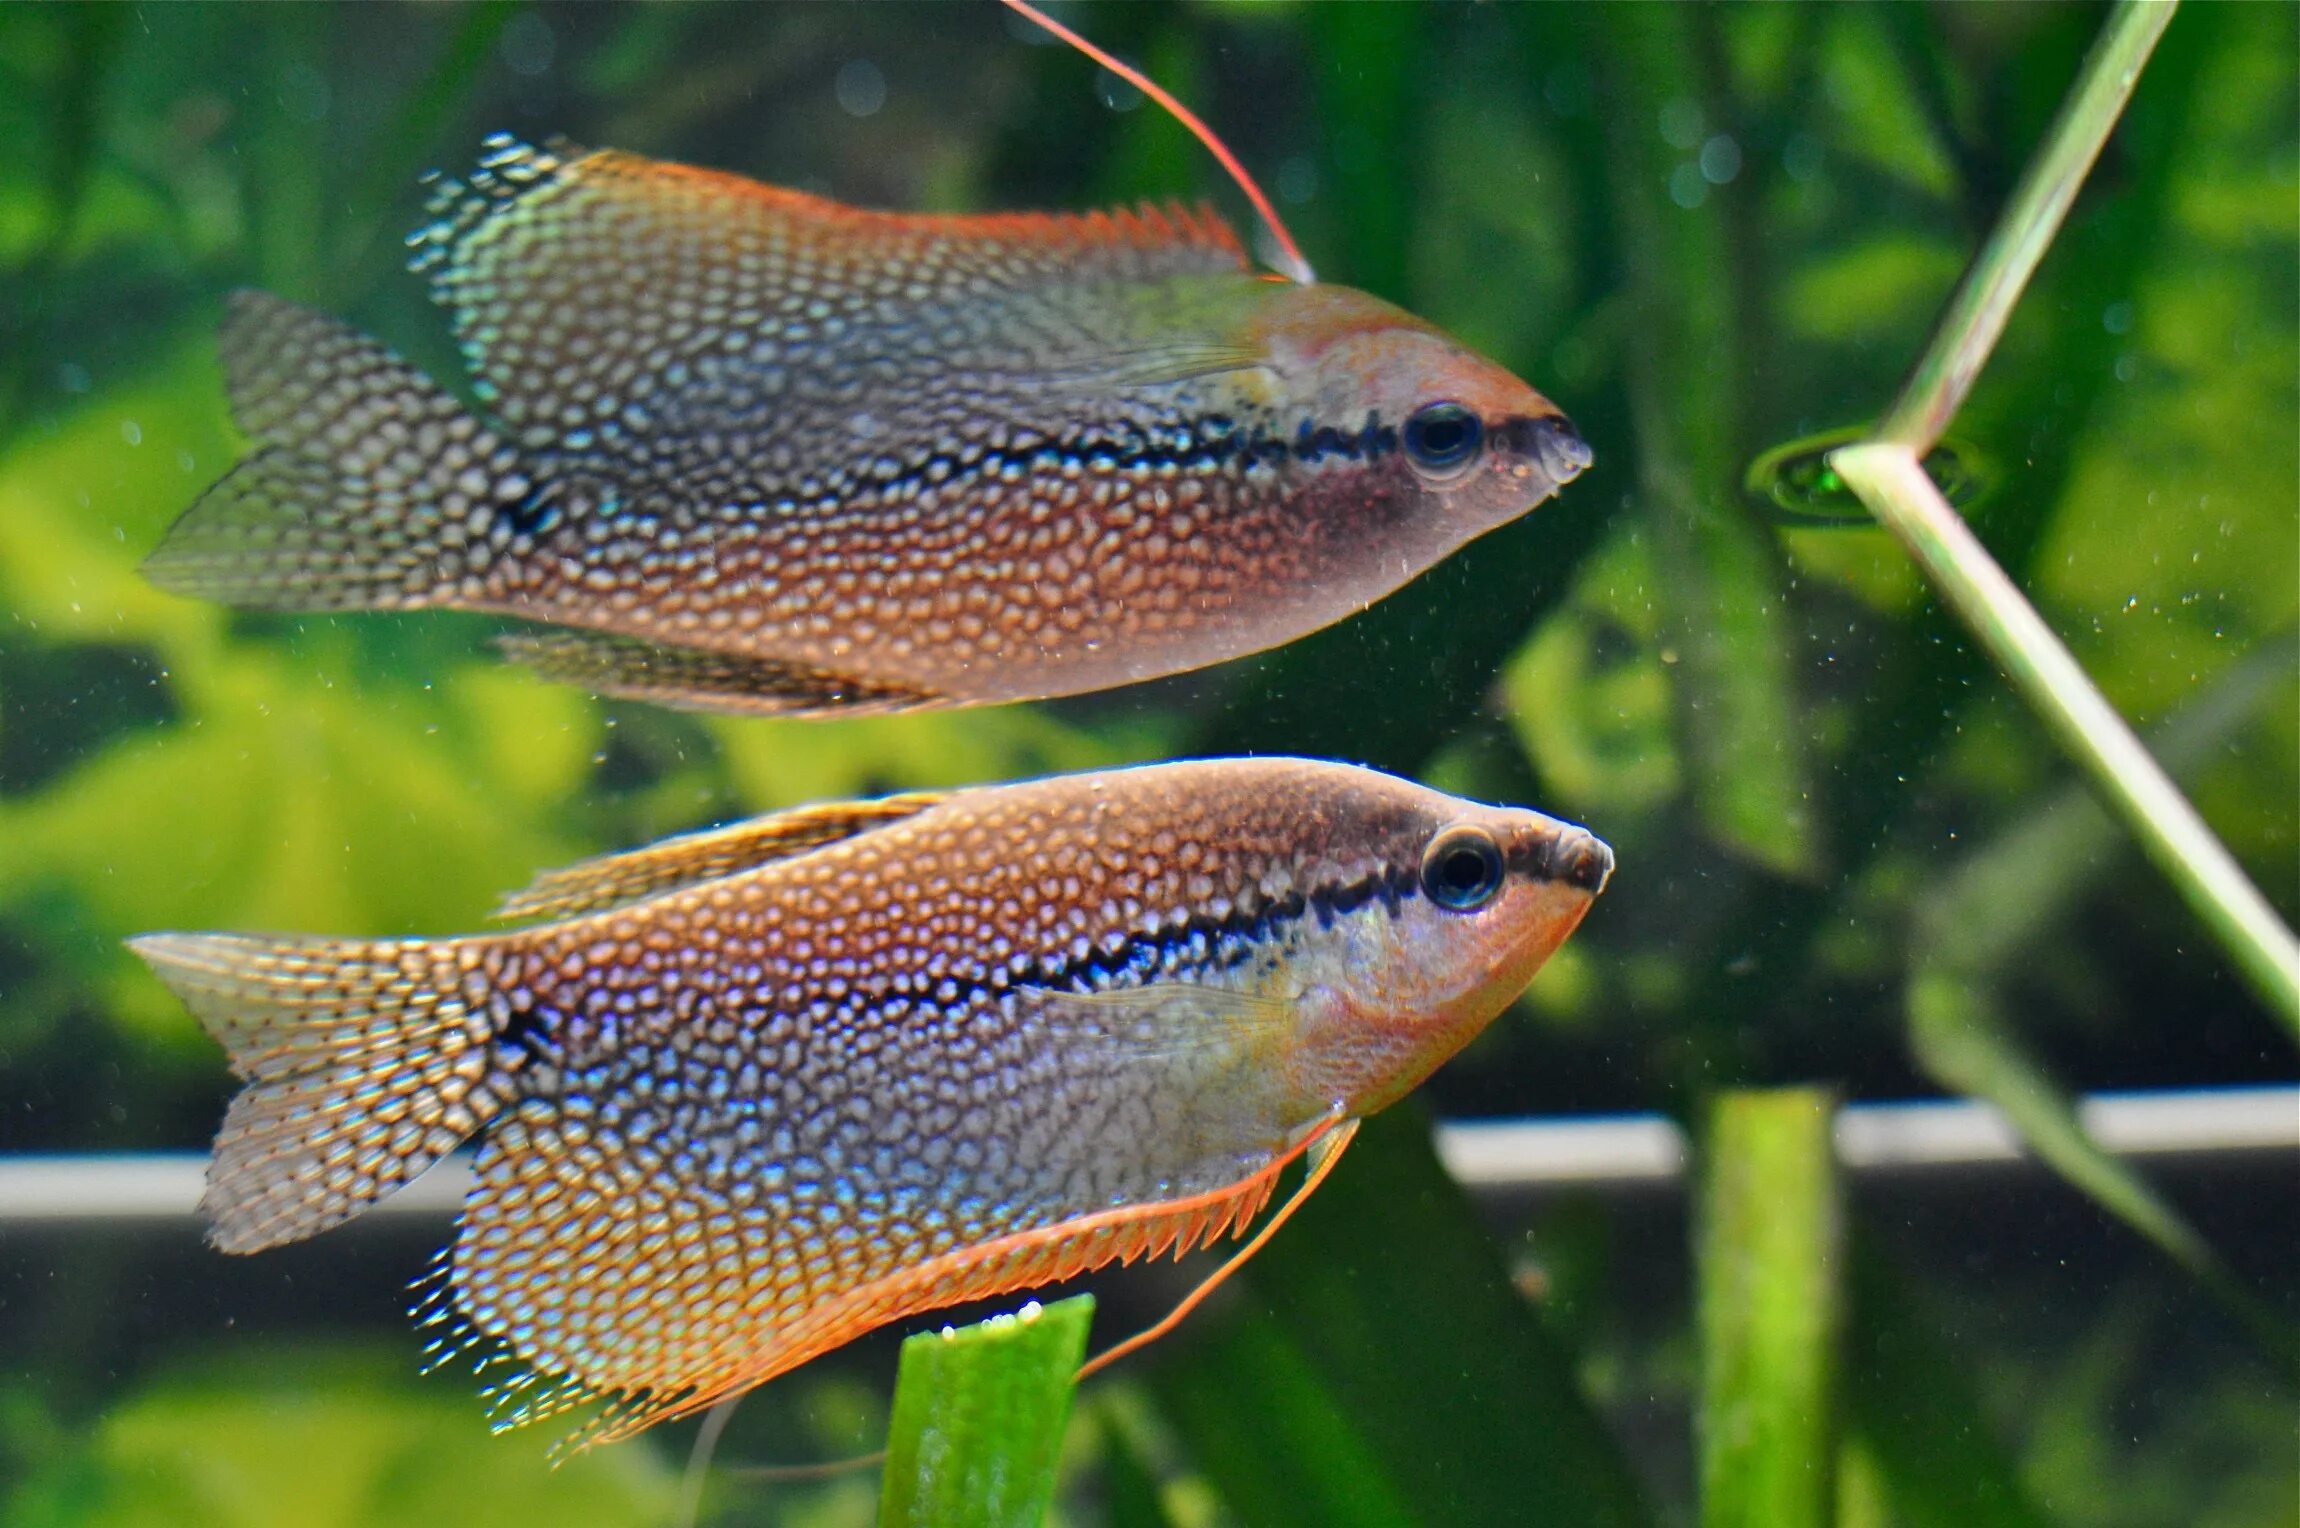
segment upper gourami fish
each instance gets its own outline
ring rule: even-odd
[[[1362,292],[1256,274],[1231,228],[1208,208],[959,216],[866,211],[725,174],[610,151],[540,150],[498,136],[471,175],[444,183],[412,245],[468,361],[476,409],[336,319],[257,292],[235,296],[221,347],[236,417],[257,448],[188,511],[145,565],[161,587],[243,604],[312,611],[452,606],[544,623],[504,645],[550,676],[675,705],[798,715],[974,704],[1087,692],[1205,665],[1296,639],[1388,594],[1464,544],[1544,501],[1590,462],[1585,444],[1549,399],[1416,317]]]
[[[1612,870],[1611,851],[1584,830],[1529,811],[1477,805],[1365,769],[1298,759],[1188,762],[797,811],[703,832],[545,876],[505,909],[551,920],[491,936],[377,941],[155,933],[133,945],[226,1047],[245,1081],[218,1136],[203,1205],[219,1247],[241,1253],[295,1240],[357,1215],[476,1134],[476,1174],[432,1311],[524,1367],[495,1394],[506,1424],[596,1398],[606,1404],[578,1437],[595,1442],[716,1403],[890,1320],[1241,1232],[1296,1155],[1322,1173],[1360,1117],[1393,1101],[1480,1032],[1577,925]]]

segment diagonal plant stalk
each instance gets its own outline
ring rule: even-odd
[[[2084,767],[2147,852],[2218,939],[2281,1022],[2300,1039],[2300,942],[1937,488],[1920,463],[1966,395],[2128,98],[2142,67],[2175,9],[2176,0],[2119,0],[2072,93],[1956,295],[1900,398],[1873,437],[1833,453],[1829,464],[1898,539],[2066,750]]]
[[[2081,185],[2120,116],[2141,71],[2177,8],[2178,0],[2119,0],[2037,154],[2031,159],[1989,239],[1952,298],[1927,349],[1877,433],[1877,439],[1906,446],[1921,457],[1943,434],[1994,348],[2030,276],[2055,237]]]

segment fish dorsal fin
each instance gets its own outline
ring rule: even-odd
[[[914,793],[874,800],[813,805],[670,838],[635,851],[599,857],[541,874],[529,887],[506,898],[496,911],[497,918],[561,917],[602,910],[753,869],[859,835],[926,810],[946,798],[940,794]]]
[[[1212,209],[1171,206],[1078,214],[919,215],[865,210],[727,174],[611,151],[539,150],[498,134],[471,175],[439,183],[430,222],[409,241],[452,319],[482,395],[520,445],[691,475],[695,466],[663,445],[711,437],[728,489],[799,479],[849,417],[883,413],[881,397],[905,398],[1046,361],[1047,325],[1016,324],[1003,305],[1048,291],[1249,269],[1235,231]],[[838,417],[792,422],[791,410],[841,399]]]

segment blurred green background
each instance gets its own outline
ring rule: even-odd
[[[1589,822],[1621,856],[1614,889],[1520,1005],[1364,1142],[1229,1300],[1080,1398],[1057,1512],[1079,1525],[1693,1521],[1694,1270],[1685,1202],[1659,1190],[1467,1200],[1429,1155],[1427,1118],[1666,1109],[1704,1135],[1720,1089],[1814,1081],[1859,1100],[1977,1091],[2052,1137],[2063,1092],[2291,1080],[2292,1048],[1882,533],[1749,468],[1767,451],[1881,410],[2066,89],[2103,12],[2093,5],[1093,4],[1062,13],[1192,102],[1262,175],[1321,275],[1398,300],[1503,361],[1566,407],[1598,454],[1567,494],[1362,617],[1275,655],[1075,704],[827,725],[702,719],[588,700],[495,663],[482,620],[247,616],[158,595],[134,571],[165,525],[235,458],[211,337],[225,292],[250,283],[341,312],[452,377],[445,327],[399,262],[427,168],[461,168],[489,130],[618,146],[895,208],[1077,207],[1173,194],[1238,205],[1201,150],[1120,84],[986,4],[736,5],[0,5],[0,1152],[197,1149],[229,1092],[220,1056],[118,941],[166,926],[400,934],[466,930],[539,867],[778,804],[1179,755],[1271,749],[1354,759]],[[2300,8],[2226,4],[2182,12],[1954,432],[1978,530],[2290,920],[2300,909]],[[2278,1525],[2300,1521],[2292,1334],[2300,1300],[2293,1166],[2129,1173],[2067,1136],[2045,1143],[2060,1170],[1852,1184],[1828,1512],[1846,1524]],[[397,1307],[445,1227],[395,1221],[241,1263],[205,1252],[190,1229],[0,1228],[0,1523],[667,1522],[688,1429],[546,1470],[543,1436],[487,1437],[463,1377],[421,1378]],[[884,1428],[892,1333],[777,1383],[738,1414],[721,1458],[781,1462],[874,1447]],[[870,1477],[798,1486],[720,1475],[709,1522],[868,1522]],[[1110,1273],[1102,1341],[1173,1291],[1171,1276]]]

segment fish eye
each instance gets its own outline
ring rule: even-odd
[[[1477,453],[1483,438],[1483,423],[1475,412],[1454,402],[1435,402],[1418,409],[1405,422],[1401,436],[1406,451],[1416,465],[1428,471],[1445,472],[1461,467]]]
[[[1433,902],[1452,911],[1472,911],[1490,902],[1502,887],[1505,865],[1500,847],[1484,829],[1468,826],[1455,826],[1437,834],[1424,853],[1420,872],[1423,889]]]

